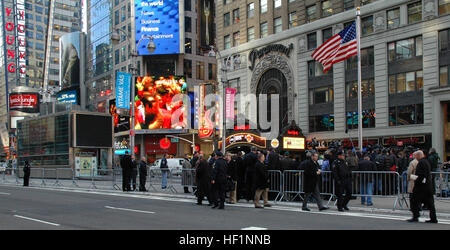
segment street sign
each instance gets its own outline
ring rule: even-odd
[[[179,141],[179,139],[177,138],[171,138],[171,142],[174,143],[178,143]]]

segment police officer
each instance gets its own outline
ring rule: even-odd
[[[227,170],[227,164],[223,157],[223,153],[219,151],[215,153],[215,161],[213,167],[211,179],[213,195],[213,199],[212,201],[214,204],[212,208],[216,208],[219,207],[219,209],[224,209],[225,197],[226,192]]]
[[[337,204],[338,210],[342,212],[349,209],[347,205],[351,198],[352,190],[352,173],[350,168],[345,160],[345,153],[341,150],[337,152],[337,159],[333,163],[333,167],[332,169],[335,180],[336,188],[336,194],[338,198]],[[345,191],[345,197],[342,196]]]
[[[147,175],[147,167],[146,158],[144,157],[143,156],[139,164],[139,191],[145,192],[147,191],[145,187]]]
[[[30,171],[30,165],[28,161],[29,160],[25,160],[25,165],[23,169],[24,173],[24,177],[23,186],[29,186]]]
[[[120,165],[122,169],[122,188],[124,192],[126,191],[130,191],[130,180],[132,164],[132,160],[130,155],[129,154],[127,150],[125,153],[125,154],[120,161]]]

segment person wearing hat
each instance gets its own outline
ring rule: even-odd
[[[350,210],[347,205],[351,198],[352,192],[352,172],[350,168],[345,160],[345,156],[344,151],[340,150],[336,153],[338,158],[333,162],[333,166],[332,170],[333,172],[333,176],[335,180],[336,188],[336,194],[338,198],[337,205],[338,211]],[[345,197],[342,195],[345,191]]]
[[[214,204],[212,208],[216,208],[219,207],[219,209],[224,209],[226,191],[227,171],[227,164],[223,157],[223,153],[218,150],[215,154],[215,161],[213,165],[212,175],[211,178],[213,198],[212,200],[213,204]]]

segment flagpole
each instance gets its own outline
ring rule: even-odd
[[[357,7],[356,31],[357,39],[357,58],[358,64],[358,143],[360,151],[361,153],[362,151],[363,147],[362,120],[362,102],[361,71],[361,63],[360,42],[360,35],[361,31],[360,26],[360,7]]]

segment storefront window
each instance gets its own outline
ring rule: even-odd
[[[369,110],[364,110],[362,111],[363,115],[362,120],[363,128],[371,128],[375,127],[375,112],[374,108]],[[358,113],[359,112],[356,111],[352,112],[347,112],[347,128],[350,129],[357,129],[358,127]]]
[[[408,105],[392,107],[389,108],[389,126],[396,126],[416,124],[423,124],[423,104],[414,104],[412,105]]]

